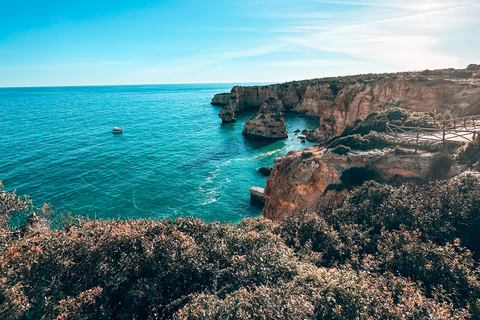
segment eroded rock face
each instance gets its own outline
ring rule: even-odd
[[[455,115],[460,116],[470,113],[480,113],[480,88],[462,86],[453,82],[441,82],[437,84],[430,82],[403,80],[383,80],[373,83],[365,84],[359,83],[343,87],[338,93],[330,107],[326,109],[320,117],[320,125],[316,132],[317,139],[328,139],[343,132],[346,127],[354,124],[357,119],[364,119],[371,113],[395,106],[417,112],[433,112],[442,113],[449,109]]]
[[[233,87],[230,94],[231,94],[230,106],[232,106],[233,110],[237,111],[248,108],[258,108],[263,104],[265,100],[271,97],[275,97],[281,100],[284,108],[288,110],[292,109],[299,101],[299,96],[294,85],[273,84],[275,85],[257,86],[246,87],[242,86],[237,86]]]
[[[229,105],[225,105],[220,111],[218,115],[222,120],[222,123],[229,123],[236,122],[236,121],[235,117],[234,119],[235,113],[231,106]]]
[[[472,74],[472,78],[460,79],[452,77],[455,71],[448,69],[432,72],[418,72],[378,75],[370,75],[330,78],[296,81],[290,83],[248,87],[238,86],[233,87],[230,94],[230,105],[234,112],[247,108],[259,108],[268,97],[275,97],[282,101],[284,108],[305,115],[319,118],[319,128],[308,137],[317,140],[325,140],[342,133],[347,126],[353,125],[357,119],[362,120],[372,113],[396,106],[418,112],[433,112],[442,113],[448,110],[453,116],[480,114],[480,70],[477,65],[470,65],[466,70],[468,74]],[[424,74],[442,74],[425,78]]]
[[[219,93],[214,96],[211,102],[212,105],[227,105],[230,103],[231,95],[230,93]]]
[[[351,168],[366,167],[373,168],[378,175],[377,177],[383,181],[393,180],[399,178],[426,178],[434,154],[429,153],[402,155],[395,155],[394,149],[388,149],[359,152],[351,152],[346,155],[337,155],[324,148],[312,147],[301,151],[291,151],[286,155],[275,160],[275,165],[267,181],[264,194],[266,199],[263,216],[273,220],[280,221],[292,213],[317,212],[322,208],[325,199],[341,201],[345,198],[347,192],[326,191],[328,186],[342,183],[342,174]],[[456,168],[451,168],[451,176],[459,172]]]
[[[275,97],[271,97],[266,99],[254,117],[246,121],[242,133],[249,136],[257,138],[274,139],[282,139],[288,137],[285,122],[282,113],[284,111],[284,107],[282,101]]]

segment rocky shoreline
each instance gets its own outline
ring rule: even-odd
[[[211,104],[223,106],[218,115],[224,123],[235,121],[235,112],[245,109],[258,108],[257,113],[245,123],[242,133],[255,138],[270,139],[288,138],[282,112],[291,111],[301,116],[319,117],[319,127],[314,131],[302,131],[308,140],[323,143],[343,133],[347,127],[353,127],[372,113],[399,107],[414,112],[428,113],[435,117],[440,114],[456,117],[480,113],[480,66],[471,64],[464,70],[447,69],[387,74],[373,74],[299,81],[261,86],[234,86],[230,93],[216,94]],[[266,199],[262,215],[272,220],[282,221],[289,215],[305,212],[316,212],[328,201],[342,201],[349,193],[344,189],[335,187],[347,183],[348,176],[374,175],[377,181],[386,182],[396,180],[406,181],[426,178],[435,160],[435,154],[427,152],[399,154],[392,148],[363,151],[347,149],[343,155],[336,154],[324,146],[313,147],[300,151],[293,151],[282,157],[276,159],[262,195]],[[465,166],[455,165],[444,172],[444,179],[465,171]],[[259,193],[255,191],[252,197],[258,200]]]
[[[363,120],[371,113],[393,107],[399,107],[415,112],[448,113],[453,116],[459,116],[480,113],[480,66],[473,64],[464,69],[456,69],[427,70],[420,72],[409,72],[382,74],[372,74],[307,80],[261,86],[234,86],[230,93],[221,93],[214,96],[211,104],[224,106],[218,115],[225,122],[230,122],[234,117],[234,113],[244,109],[252,108],[259,109],[270,98],[278,99],[281,103],[276,103],[276,110],[280,112],[287,111],[293,111],[300,115],[305,115],[320,118],[318,130],[307,134],[310,140],[324,141],[342,133],[347,126],[351,126],[358,120]],[[259,111],[256,117],[261,117],[263,112]]]

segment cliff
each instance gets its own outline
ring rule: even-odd
[[[272,139],[282,139],[288,137],[285,122],[282,113],[284,111],[284,107],[282,101],[275,97],[270,97],[264,101],[264,102],[256,114],[250,119],[246,121],[242,133],[245,135],[259,138]],[[226,106],[226,108],[231,108],[230,106]]]
[[[215,95],[211,102],[212,105],[226,105],[230,103],[230,99],[231,95],[228,93],[220,93]]]
[[[217,101],[221,100],[235,112],[247,108],[259,108],[268,97],[275,97],[281,100],[286,111],[293,111],[301,114],[320,118],[319,127],[314,134],[308,135],[317,140],[324,140],[341,133],[348,126],[352,125],[358,119],[363,119],[371,113],[395,106],[418,112],[431,112],[442,113],[447,112],[455,116],[459,116],[480,113],[480,67],[471,64],[467,69],[457,70],[453,69],[427,70],[420,72],[411,72],[384,74],[372,74],[353,76],[316,79],[261,86],[234,86],[230,93],[213,98]],[[225,103],[229,94],[229,105]]]
[[[323,206],[329,201],[337,202],[344,199],[347,195],[346,191],[336,191],[344,188],[336,188],[342,184],[346,186],[359,185],[365,180],[391,181],[425,179],[429,174],[432,162],[435,157],[432,153],[425,152],[417,154],[396,154],[394,149],[389,148],[380,150],[360,151],[352,151],[344,155],[335,154],[331,150],[315,146],[301,151],[291,151],[287,155],[275,159],[275,165],[267,181],[264,194],[266,199],[263,216],[272,220],[281,221],[286,217],[299,213],[320,212]],[[461,172],[463,168],[455,166],[447,168],[446,177],[452,176]]]

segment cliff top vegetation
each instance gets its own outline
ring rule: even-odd
[[[27,210],[28,219],[22,226],[12,229],[4,222],[0,229],[0,318],[5,319],[431,319],[480,319],[480,284],[478,272],[480,219],[480,180],[473,175],[441,182],[434,182],[421,186],[410,184],[394,187],[369,181],[352,191],[351,196],[343,202],[325,206],[321,211],[292,216],[279,224],[260,218],[247,218],[238,224],[205,222],[194,218],[161,221],[144,219],[126,221],[75,219],[59,230],[49,228],[49,208],[34,209],[28,200],[11,193],[1,192],[0,203],[2,218],[5,222],[16,212]]]
[[[450,68],[430,70],[403,72],[373,74],[375,73],[342,76],[318,78],[286,82],[282,85],[299,85],[334,84],[344,85],[353,84],[359,82],[367,83],[385,80],[401,79],[417,81],[430,81],[441,80],[454,81],[458,79],[480,78],[480,66],[475,64],[471,64],[464,69],[458,69]]]

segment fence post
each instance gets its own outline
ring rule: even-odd
[[[456,120],[454,117],[453,122],[453,129],[456,130]]]
[[[416,141],[415,154],[417,154],[418,145],[419,141],[419,133],[420,127],[417,127],[417,132]]]
[[[443,136],[442,140],[445,145],[445,126],[443,129]]]
[[[464,128],[467,129],[466,120],[466,118],[464,118]]]
[[[399,127],[395,126],[395,133],[394,140],[396,143],[397,139],[397,134],[398,128]]]
[[[475,141],[476,137],[476,133],[478,132],[474,131],[473,133],[473,137],[472,141]]]

